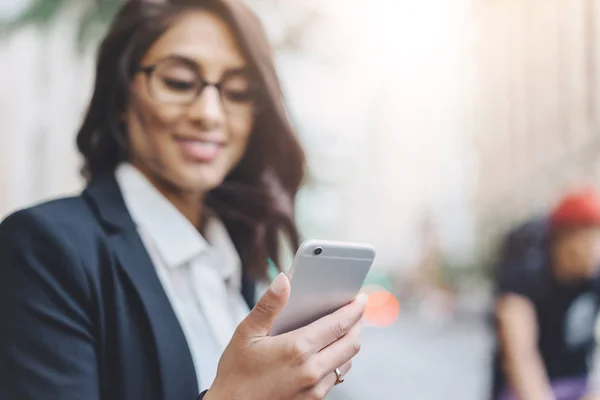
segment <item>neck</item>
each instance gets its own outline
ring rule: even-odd
[[[184,193],[180,191],[175,192],[171,191],[163,190],[159,188],[161,192],[196,228],[200,229],[203,216],[204,208],[203,202],[204,196],[198,193]]]
[[[562,266],[555,264],[553,269],[553,273],[554,277],[558,282],[563,283],[569,283],[573,281],[573,278],[569,272],[568,269],[563,266]]]
[[[167,200],[172,203],[183,216],[198,229],[200,229],[204,211],[204,193],[182,190],[169,183],[169,182],[146,170],[146,169],[134,164],[136,167]]]
[[[555,280],[561,283],[566,285],[575,284],[582,281],[587,279],[579,272],[580,268],[570,260],[566,259],[559,259],[555,261],[553,267],[553,273]]]

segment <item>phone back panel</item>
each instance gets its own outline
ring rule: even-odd
[[[362,286],[375,257],[375,251],[372,246],[365,244],[314,240],[303,242],[296,254],[289,276],[291,283],[291,295],[288,303],[275,322],[271,330],[271,336],[291,331],[307,325],[339,309],[353,300]],[[320,254],[314,254],[317,248],[323,249]]]

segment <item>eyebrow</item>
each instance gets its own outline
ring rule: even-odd
[[[236,67],[228,69],[225,70],[222,77],[223,79],[227,78],[238,77],[250,78],[250,72],[248,67],[246,66],[242,66],[244,67]]]
[[[204,74],[204,70],[203,65],[197,62],[191,58],[187,56],[180,54],[176,53],[172,53],[167,56],[162,58],[158,60],[155,64],[169,59],[178,60],[183,62],[188,65],[192,66],[202,75]],[[222,79],[241,76],[251,78],[250,68],[246,65],[237,66],[225,69],[222,75]]]

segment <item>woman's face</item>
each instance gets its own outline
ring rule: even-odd
[[[130,146],[130,161],[156,184],[165,184],[176,190],[203,194],[219,185],[241,159],[245,151],[253,125],[254,105],[250,81],[245,60],[237,46],[235,38],[226,23],[212,13],[205,11],[194,11],[182,15],[171,28],[154,43],[142,60],[140,68],[145,68],[133,78],[130,101],[124,115],[128,130],[128,138]],[[220,90],[216,87],[204,83],[220,84]]]

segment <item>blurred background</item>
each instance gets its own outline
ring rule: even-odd
[[[379,253],[367,284],[372,295],[363,350],[345,384],[336,388],[329,398],[353,400],[436,399],[483,400],[487,396],[493,336],[489,324],[492,266],[499,237],[514,224],[549,208],[568,187],[584,182],[599,183],[600,175],[600,4],[595,0],[370,0],[247,0],[263,19],[273,43],[290,110],[309,157],[309,178],[299,197],[297,217],[304,237],[371,242]],[[0,219],[16,209],[50,198],[78,192],[83,187],[74,137],[91,92],[96,46],[121,0],[0,0]]]

